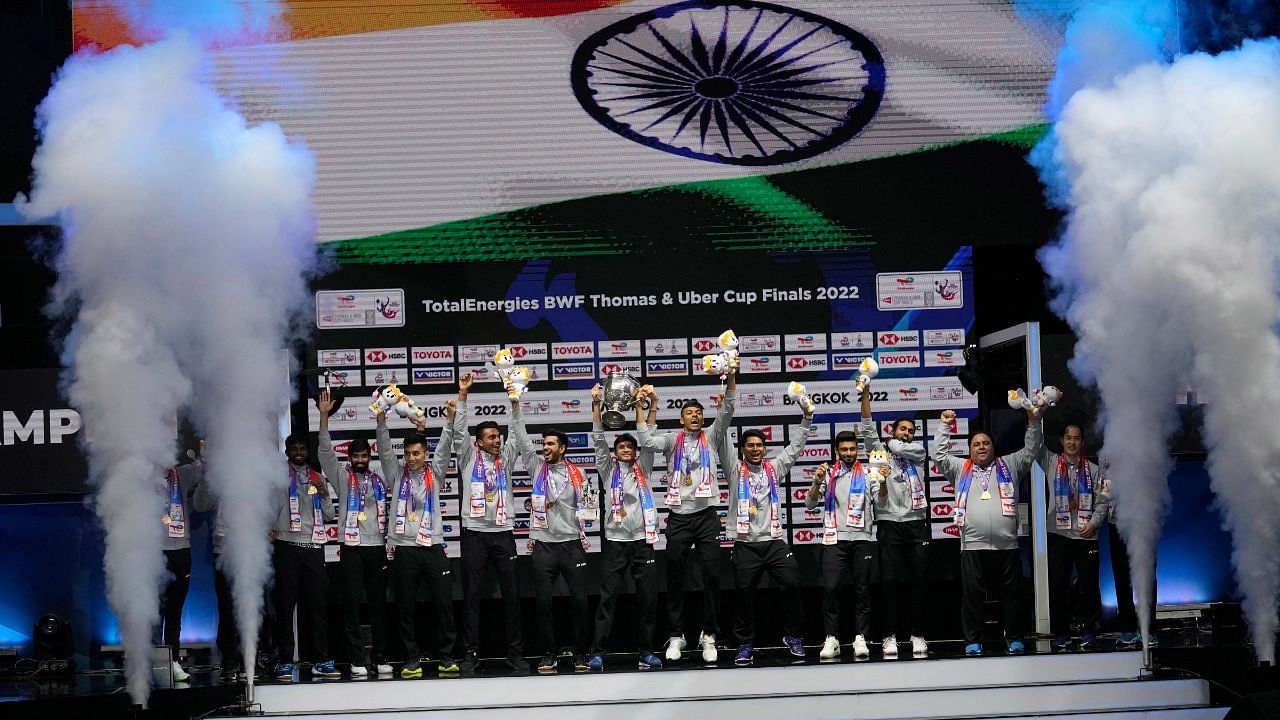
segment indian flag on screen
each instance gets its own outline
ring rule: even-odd
[[[1041,127],[1045,85],[1052,74],[1057,39],[1023,23],[1008,5],[972,0],[823,0],[688,2],[601,0],[385,0],[375,3],[285,0],[284,29],[277,43],[219,49],[219,85],[253,121],[274,121],[310,147],[317,157],[318,240],[341,243],[351,260],[400,240],[433,236],[452,242],[507,230],[526,249],[556,242],[510,220],[513,214],[579,199],[676,188],[751,206],[763,195],[778,223],[820,243],[857,240],[758,178],[843,165]],[[76,0],[75,44],[107,46],[140,40],[104,2]]]

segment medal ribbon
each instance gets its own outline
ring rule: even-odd
[[[566,459],[563,461],[569,481],[552,500],[553,503],[559,500],[569,486],[573,486],[575,497],[575,519],[578,525],[580,540],[585,539],[585,524],[582,517],[586,510],[586,493],[584,492],[585,478],[582,472],[575,463]],[[531,501],[532,528],[548,528],[547,501],[547,492],[549,485],[549,464],[543,463],[533,485]]]
[[[927,508],[927,498],[923,482],[915,465],[905,459],[895,456],[894,460],[898,463],[900,472],[907,478],[911,500],[911,509],[916,510]]]
[[[350,465],[348,465],[346,516],[344,526],[344,544],[357,547],[360,543],[359,515],[365,511],[367,494],[371,482],[375,498],[377,521],[381,533],[385,534],[387,522],[386,513],[386,492],[384,482],[378,474],[370,472],[364,474],[363,479],[359,479]]]
[[[686,432],[682,430],[677,434],[668,481],[668,488],[664,502],[669,506],[677,506],[681,505],[680,488],[684,477],[690,474],[688,469],[689,459],[685,457]],[[706,498],[713,497],[713,483],[715,479],[711,467],[711,451],[705,432],[700,431],[697,436],[699,459],[702,476],[694,492],[694,498]]]
[[[637,484],[640,504],[642,509],[646,539],[647,544],[654,544],[657,539],[657,516],[651,491],[639,462],[633,462],[633,469]],[[622,525],[622,514],[624,499],[624,491],[621,473],[621,462],[614,456],[614,467],[610,484],[611,492],[611,512],[612,522],[616,525]]]
[[[750,471],[747,463],[743,460],[740,464],[738,487],[738,500],[736,526],[738,535],[750,535],[750,510],[752,499],[749,488],[750,484]],[[782,535],[779,516],[780,512],[780,506],[778,494],[778,484],[776,472],[772,465],[767,460],[761,463],[767,479],[770,502],[770,537],[779,539]]]
[[[394,531],[396,535],[404,536],[409,533],[409,525],[416,521],[406,518],[406,513],[417,514],[421,505],[425,511],[417,517],[418,529],[415,540],[419,544],[430,545],[433,538],[433,527],[435,503],[434,491],[434,478],[430,466],[425,466],[423,470],[423,496],[420,501],[417,492],[412,489],[413,475],[407,466],[403,466],[399,484]]]
[[[291,463],[289,463],[290,481],[289,494],[290,516],[290,532],[301,532],[301,522],[299,496],[299,485],[296,471]],[[327,541],[322,508],[322,499],[319,492],[310,493],[312,507],[313,523],[311,540],[312,544],[324,545]],[[320,479],[319,475],[313,468],[307,468],[308,476],[308,485],[313,487],[316,481]]]
[[[1057,530],[1066,530],[1071,528],[1071,509],[1070,505],[1071,485],[1071,468],[1060,454],[1057,463],[1055,477],[1055,521]],[[1081,456],[1076,467],[1075,478],[1078,501],[1077,514],[1077,528],[1083,528],[1091,522],[1093,502],[1093,482],[1087,460]]]
[[[168,511],[166,518],[168,537],[173,538],[180,538],[185,537],[185,517],[183,499],[177,468],[170,468],[166,475],[169,490]]]
[[[495,523],[501,527],[507,524],[508,514],[506,503],[507,478],[501,457],[494,457],[494,479],[490,479],[485,467],[485,457],[487,453],[476,444],[476,457],[470,483],[471,492],[469,514],[470,518],[484,518],[487,512],[487,493],[496,492],[495,505]]]
[[[996,473],[1003,516],[1016,516],[1016,505],[1014,501],[1014,490],[1012,476],[1006,464],[1002,458],[997,458],[994,464]],[[961,526],[965,525],[965,517],[967,510],[967,501],[973,474],[973,459],[966,459],[957,488],[956,500],[954,515],[956,525]]]

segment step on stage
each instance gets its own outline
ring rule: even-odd
[[[343,682],[262,683],[254,688],[262,714],[331,720],[348,716],[369,720],[397,718],[448,718],[460,720],[585,720],[589,718],[668,719],[699,717],[744,720],[778,720],[782,718],[988,718],[1053,717],[1073,720],[1147,718],[1179,720],[1221,719],[1228,708],[1211,706],[1209,683],[1201,679],[1150,677],[1144,673],[1141,652],[1129,651],[1008,656],[992,655],[977,658],[945,657],[960,648],[943,649],[935,642],[930,659],[911,659],[909,650],[898,660],[883,660],[877,651],[869,661],[854,661],[847,646],[839,662],[819,663],[815,648],[807,659],[793,665],[783,649],[762,652],[754,668],[732,668],[732,653],[723,650],[718,667],[704,668],[694,653],[660,671],[638,672],[634,656],[610,656],[606,674],[575,676],[567,659],[556,676],[430,677],[432,666],[424,665],[428,680],[373,679]]]

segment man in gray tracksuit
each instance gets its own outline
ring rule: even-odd
[[[392,486],[386,538],[394,554],[391,573],[396,596],[399,634],[407,656],[400,676],[409,679],[422,677],[421,654],[416,640],[415,608],[419,587],[425,578],[436,612],[438,640],[437,653],[439,674],[457,673],[460,669],[454,660],[456,636],[454,619],[451,565],[446,554],[439,493],[446,476],[453,446],[458,432],[456,402],[446,401],[447,415],[429,465],[427,441],[422,432],[426,422],[418,420],[416,432],[405,437],[403,465],[394,451],[384,413],[378,413],[376,436],[382,469]]]
[[[471,428],[472,442],[466,441],[467,396],[472,380],[469,374],[460,379],[456,425],[460,428],[455,446],[461,491],[461,567],[464,595],[463,638],[466,652],[461,669],[467,673],[474,672],[478,664],[480,609],[481,593],[486,567],[492,567],[496,574],[503,601],[507,652],[507,665],[517,673],[527,672],[528,665],[523,656],[520,597],[516,581],[517,554],[514,536],[514,519],[517,514],[512,479],[519,451],[514,442],[504,443],[499,425],[491,420],[482,421]],[[510,403],[511,431],[525,432],[518,399]]]
[[[684,598],[689,569],[689,555],[695,549],[702,569],[704,605],[703,626],[698,642],[704,663],[713,664],[717,661],[716,635],[718,631],[720,536],[722,528],[718,512],[720,501],[718,470],[722,458],[728,456],[728,430],[736,404],[736,368],[730,369],[720,412],[709,433],[705,431],[703,406],[697,400],[688,400],[681,408],[681,431],[660,433],[648,424],[639,424],[637,428],[641,449],[648,449],[665,454],[668,486],[664,501],[669,509],[666,534],[668,612],[671,625],[665,658],[673,662],[679,660],[686,645],[684,630]],[[652,386],[643,386],[640,399],[659,402]]]
[[[1048,552],[1051,626],[1054,637],[1052,648],[1060,651],[1068,646],[1072,614],[1070,599],[1070,578],[1073,566],[1078,574],[1081,591],[1084,629],[1079,643],[1079,650],[1092,649],[1096,644],[1095,634],[1099,619],[1101,602],[1099,583],[1099,531],[1106,521],[1109,510],[1109,494],[1102,492],[1099,467],[1083,456],[1083,433],[1080,425],[1068,424],[1063,429],[1061,437],[1063,451],[1060,455],[1043,447],[1036,460],[1045,475],[1048,504]]]
[[[657,540],[658,522],[655,498],[652,490],[654,450],[639,450],[636,438],[625,432],[616,437],[611,451],[606,439],[602,419],[603,387],[597,384],[592,391],[593,428],[592,435],[597,474],[601,485],[604,535],[602,581],[589,664],[591,672],[603,672],[606,647],[613,625],[617,596],[624,583],[624,576],[629,572],[634,582],[637,599],[639,670],[661,669],[663,663],[653,652],[655,646],[657,597],[656,557],[653,545]],[[647,409],[649,424],[656,422],[656,402],[636,402],[636,424],[644,424]]]
[[[555,674],[557,649],[553,610],[553,591],[556,578],[563,577],[569,590],[572,630],[572,647],[576,673],[589,670],[585,653],[588,647],[590,628],[587,594],[587,543],[584,533],[584,520],[590,519],[589,488],[582,470],[563,456],[568,447],[568,437],[560,430],[548,429],[542,433],[542,442],[535,446],[520,423],[513,422],[510,440],[519,450],[532,481],[530,531],[531,557],[534,579],[539,638],[543,656],[538,668],[540,674]]]
[[[732,554],[737,594],[737,615],[734,630],[739,645],[735,661],[737,666],[750,666],[754,661],[755,596],[761,577],[766,572],[783,593],[784,632],[783,641],[794,657],[805,657],[802,636],[803,617],[798,564],[785,535],[787,480],[792,467],[804,448],[812,422],[813,405],[807,405],[801,423],[791,429],[792,440],[775,459],[766,459],[765,437],[761,431],[749,428],[740,434],[738,446],[742,460],[738,463],[726,463],[725,470],[730,490],[728,520],[735,542]]]
[[[189,589],[192,564],[191,539],[191,520],[189,512],[193,505],[192,494],[203,478],[203,462],[197,461],[168,469],[165,480],[165,500],[163,521],[166,530],[162,542],[167,572],[173,576],[164,586],[161,596],[161,629],[164,645],[170,649],[173,680],[180,682],[188,680],[189,676],[179,663],[181,616]]]
[[[943,411],[932,449],[933,459],[946,478],[956,484],[955,518],[961,529],[962,629],[966,643],[965,655],[982,655],[981,635],[983,624],[982,608],[986,591],[999,592],[1004,612],[1004,630],[1008,653],[1024,653],[1025,647],[1020,638],[1020,592],[1022,576],[1018,544],[1017,482],[1028,470],[1042,447],[1042,424],[1037,412],[1029,411],[1024,447],[1013,454],[996,457],[991,436],[983,431],[970,436],[968,459],[959,459],[950,453],[951,425],[956,416],[953,410]]]
[[[909,589],[909,635],[914,656],[927,655],[928,647],[923,635],[928,587],[928,551],[931,538],[925,449],[922,443],[914,441],[917,429],[915,421],[904,417],[893,420],[891,438],[882,443],[872,415],[869,388],[864,388],[861,399],[861,425],[857,428],[867,452],[887,448],[891,455],[890,474],[885,483],[885,493],[877,499],[875,508],[877,544],[879,549],[884,603],[886,634],[882,642],[882,655],[891,658],[897,656],[899,587],[906,584]]]

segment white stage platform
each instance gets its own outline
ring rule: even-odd
[[[1180,720],[1222,719],[1228,708],[1209,708],[1209,685],[1198,679],[1143,679],[1140,652],[884,661],[749,668],[671,668],[656,672],[623,672],[588,675],[485,677],[411,681],[391,680],[259,685],[254,689],[263,714],[305,718],[359,717],[363,720],[418,718],[473,720],[614,720],[622,713],[630,720],[682,720],[694,717],[745,720],[816,719],[979,718],[1053,717],[1075,720],[1145,718]]]

